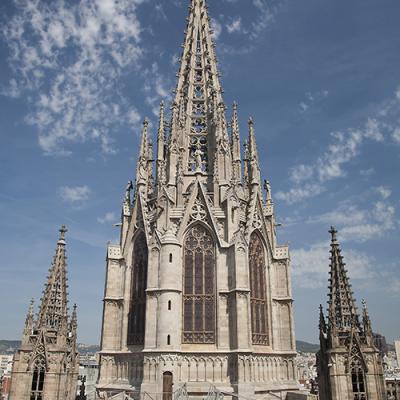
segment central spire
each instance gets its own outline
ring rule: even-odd
[[[219,120],[226,118],[220,114],[221,107],[225,111],[222,98],[222,90],[220,85],[211,27],[205,0],[192,0],[189,10],[189,14],[182,54],[175,99],[173,106],[171,141],[172,148],[184,150],[186,154],[179,162],[183,163],[182,168],[183,173],[208,174],[215,173],[215,150],[218,145],[218,136],[227,137],[227,132],[219,132],[218,126],[225,125]]]

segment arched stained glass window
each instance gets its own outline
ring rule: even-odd
[[[184,280],[183,284],[184,288],[183,305],[184,320],[183,335],[183,343],[215,343],[215,248],[213,239],[208,229],[199,224],[191,228],[186,237],[184,244]]]
[[[354,400],[367,400],[367,396],[365,384],[365,375],[361,363],[359,359],[354,359],[351,363],[351,373],[352,385]]]
[[[127,345],[144,345],[145,321],[146,297],[147,277],[148,253],[146,239],[144,233],[141,233],[136,239],[134,244],[133,255],[131,290],[131,295],[129,316],[128,323],[128,334]]]
[[[45,376],[45,360],[42,358],[38,358],[35,362],[33,369],[30,400],[42,400],[43,398],[43,392]]]
[[[249,253],[250,285],[251,295],[250,293],[251,303],[252,338],[253,344],[262,345],[268,345],[267,299],[266,286],[266,267],[264,246],[260,236],[256,231],[251,236],[250,240]]]

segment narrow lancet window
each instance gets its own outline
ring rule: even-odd
[[[208,229],[200,225],[195,225],[187,234],[184,245],[184,280],[183,284],[184,288],[183,307],[184,316],[183,343],[215,343],[215,248],[213,239]]]
[[[147,276],[148,253],[145,235],[142,232],[136,239],[134,244],[132,270],[131,293],[129,317],[128,324],[128,334],[127,345],[144,345],[145,321],[146,298]]]
[[[359,360],[354,360],[351,364],[351,370],[352,386],[354,398],[354,400],[367,400],[367,397],[365,385],[365,377],[363,369]]]
[[[259,233],[255,232],[251,235],[249,251],[250,286],[251,294],[251,310],[252,332],[252,343],[258,345],[268,345],[268,337],[267,304],[266,281],[266,267],[264,246]]]
[[[35,363],[33,371],[32,379],[31,392],[30,400],[42,400],[43,398],[43,394],[45,375],[45,363],[43,359],[38,359]]]

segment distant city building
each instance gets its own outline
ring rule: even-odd
[[[14,355],[0,354],[0,377],[4,376],[2,375],[10,376],[13,364],[13,361]]]
[[[400,340],[396,340],[394,343],[395,347],[395,349],[397,360],[397,364],[400,369]]]
[[[382,357],[388,354],[388,348],[385,336],[382,335],[378,333],[374,333],[373,335],[374,339],[374,343],[378,350],[379,350]]]
[[[43,294],[37,320],[34,316],[33,301],[27,315],[21,345],[15,356],[11,382],[10,400],[76,400],[76,387],[78,375],[79,359],[76,347],[77,331],[77,318],[75,305],[70,319],[68,315],[67,295],[66,257],[65,252],[65,237],[66,229],[62,226],[56,251]]]
[[[96,384],[98,377],[99,372],[98,355],[86,354],[80,356],[79,371],[78,394],[81,395],[80,391],[81,391],[82,380],[84,377],[85,395],[87,400],[95,400],[96,390]]]
[[[386,396],[383,374],[383,361],[378,349],[374,346],[374,338],[367,308],[364,301],[363,313],[361,323],[357,310],[356,304],[341,252],[340,245],[337,239],[337,232],[333,227],[330,232],[332,237],[331,244],[331,254],[328,317],[326,321],[321,305],[320,312],[320,350],[317,355],[317,359],[319,394],[321,400],[384,400]]]
[[[9,398],[10,389],[11,381],[11,376],[8,376],[4,375],[4,376],[0,378],[0,388],[1,386],[0,395],[0,400],[8,400]]]

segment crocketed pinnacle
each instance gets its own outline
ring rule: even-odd
[[[351,287],[341,252],[340,245],[337,239],[337,231],[333,226],[330,231],[331,237],[331,252],[329,299],[329,323],[339,330],[349,330],[353,328],[359,328],[359,324],[356,306]]]
[[[372,326],[368,310],[367,304],[365,300],[362,300],[363,310],[363,316],[362,318],[364,331],[366,335],[372,335]]]
[[[137,165],[136,180],[137,178],[137,186],[144,185],[148,185],[149,176],[148,165],[150,157],[149,156],[150,150],[149,139],[149,135],[148,131],[149,123],[146,118],[143,122],[143,127],[141,139],[140,151],[138,160]]]
[[[38,321],[37,322],[37,328],[57,331],[62,327],[66,327],[68,322],[67,311],[67,288],[66,265],[66,248],[65,235],[67,231],[66,227],[62,226],[60,230],[60,236],[57,245],[56,251],[45,288],[41,302]]]
[[[261,177],[260,173],[259,160],[255,133],[254,122],[252,118],[249,118],[248,124],[249,128],[248,149],[248,155],[247,157],[249,165],[248,170],[249,168],[250,180],[251,184],[261,184]]]
[[[231,141],[233,169],[233,181],[236,183],[240,183],[242,179],[241,155],[241,144],[239,124],[238,111],[238,107],[236,101],[233,105],[233,112],[231,122],[231,128],[232,136]]]

